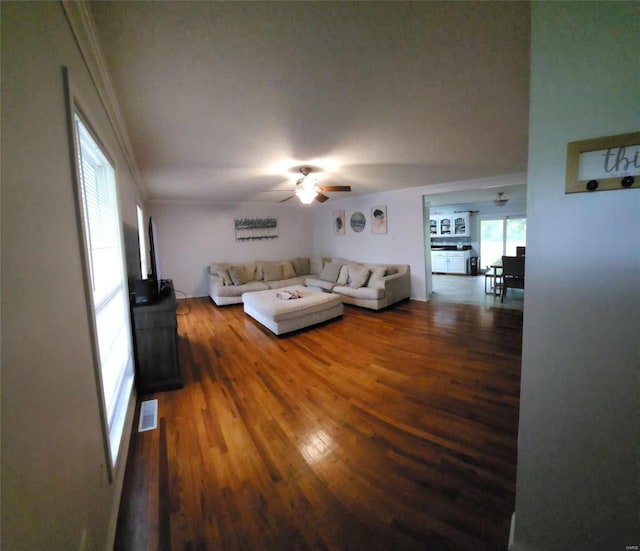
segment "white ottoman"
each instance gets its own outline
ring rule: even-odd
[[[274,289],[243,293],[242,298],[244,306],[244,312],[269,329],[275,334],[279,335],[293,331],[339,317],[343,314],[343,306],[341,296],[336,294],[311,290],[301,285],[296,285],[280,289]],[[284,291],[297,291],[302,297],[298,299],[282,300],[276,294]]]

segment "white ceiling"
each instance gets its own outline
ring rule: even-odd
[[[143,183],[149,200],[239,201],[256,200],[277,201],[291,194],[273,189],[291,189],[296,176],[288,170],[305,163],[323,167],[325,183],[352,186],[352,195],[525,172],[527,158],[529,59],[529,3],[522,2],[106,2],[89,2]]]

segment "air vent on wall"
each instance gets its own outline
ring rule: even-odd
[[[141,403],[139,425],[139,432],[157,429],[158,407],[158,399],[153,400],[145,401]]]

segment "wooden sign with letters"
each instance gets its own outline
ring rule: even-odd
[[[569,143],[567,149],[567,168],[565,193],[573,193],[636,188],[640,188],[640,132],[604,137]]]

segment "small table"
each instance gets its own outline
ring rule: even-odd
[[[485,274],[485,294],[492,294],[497,297],[500,294],[502,286],[502,259],[497,259],[488,267],[490,268]],[[489,281],[489,290],[487,290],[487,281]]]

